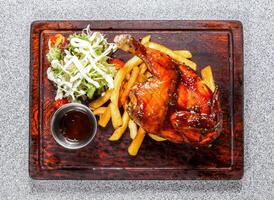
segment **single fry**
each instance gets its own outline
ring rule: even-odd
[[[186,50],[175,50],[174,53],[176,53],[178,55],[189,59],[192,58],[192,55],[190,51]]]
[[[126,80],[128,81],[130,78],[130,74],[126,74]]]
[[[151,76],[152,78],[152,75],[148,70],[145,74],[146,79],[150,78]]]
[[[117,106],[112,103],[110,103],[110,108],[111,116],[112,124],[114,128],[115,129],[116,129],[121,126],[123,122],[122,123],[122,118],[120,114],[120,112],[118,106],[117,104]]]
[[[121,68],[117,73],[114,80],[114,88],[110,98],[112,103],[113,103],[113,104],[118,106],[119,94],[120,89],[122,85],[124,79],[126,75],[126,70],[125,68]]]
[[[131,88],[135,83],[139,73],[139,68],[136,66],[135,66],[132,71],[131,74],[130,78],[125,86],[125,87],[121,95],[120,100],[121,105],[124,105],[129,94]]]
[[[115,129],[122,125],[122,120],[118,105],[119,95],[120,89],[126,74],[126,69],[124,68],[120,68],[122,69],[119,69],[115,77],[114,82],[114,88],[110,98],[111,100],[111,108],[110,106],[112,121],[113,126]]]
[[[160,142],[168,140],[166,139],[161,137],[153,134],[148,133],[150,134],[148,134],[150,137],[151,138],[154,140]]]
[[[205,83],[211,90],[213,93],[215,90],[215,85],[213,76],[211,66],[209,65],[207,66],[201,70],[201,74],[202,78]]]
[[[139,66],[140,70],[137,78],[137,82],[143,83],[141,82],[143,82],[147,79],[144,74],[145,74],[145,73],[147,69],[147,67],[145,63],[143,63]]]
[[[99,119],[98,124],[102,127],[106,127],[106,126],[108,123],[111,117],[110,106],[106,107],[106,108],[103,114],[101,114]]]
[[[116,129],[109,139],[111,141],[115,141],[119,140],[125,131],[128,125],[130,119],[128,114],[127,111],[125,111],[122,118],[122,126]]]
[[[93,111],[94,115],[101,115],[106,111],[107,107],[100,107],[98,108]]]
[[[147,35],[143,37],[141,41],[142,44],[146,44],[146,43],[150,42],[151,36],[152,35]]]
[[[137,80],[139,83],[143,83],[146,79],[147,80],[146,76],[143,74],[139,74]]]
[[[136,137],[137,133],[137,129],[138,129],[136,124],[133,120],[129,120],[128,126],[130,135],[130,137],[132,140]]]
[[[89,104],[89,106],[92,110],[96,110],[95,109],[100,107],[110,99],[112,92],[112,90],[110,89],[106,91],[104,95],[93,101]]]
[[[146,46],[150,48],[155,49],[164,53],[168,55],[173,59],[182,64],[184,64],[193,69],[194,70],[196,70],[197,66],[197,64],[190,60],[186,59],[186,58],[179,55],[175,53],[170,49],[160,44],[152,42],[149,42],[145,44]]]
[[[129,147],[128,146],[128,151],[129,155],[134,156],[136,156],[142,143],[144,139],[146,131],[145,133],[145,131],[141,126],[138,130],[137,134],[133,141],[131,143]]]
[[[139,74],[144,74],[146,72],[147,68],[146,64],[144,63],[143,62],[140,66],[140,70]]]
[[[139,65],[143,62],[139,57],[135,56],[134,56],[129,60],[127,61],[124,67],[126,70],[126,74],[130,73],[134,66],[138,66]]]

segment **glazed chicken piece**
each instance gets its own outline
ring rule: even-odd
[[[167,139],[172,142],[177,143],[189,143],[197,145],[207,144],[214,140],[220,133],[220,127],[221,121],[220,117],[221,111],[219,101],[218,89],[213,94],[210,90],[202,81],[196,72],[186,66],[175,63],[168,55],[164,54],[159,51],[145,47],[129,35],[120,35],[115,37],[114,41],[120,49],[131,53],[141,58],[146,64],[153,77],[151,77],[143,83],[139,83],[132,88],[129,95],[127,110],[131,118],[139,125],[149,133],[155,134]]]
[[[178,84],[177,92],[178,96],[176,104],[176,112],[172,113],[170,117],[170,121],[175,130],[180,133],[183,133],[186,142],[191,143],[197,143],[201,145],[210,143],[212,141],[221,134],[222,122],[222,112],[220,104],[219,95],[219,91],[217,87],[213,94],[212,92],[196,73],[195,71],[183,65],[179,65],[180,73],[180,80]]]

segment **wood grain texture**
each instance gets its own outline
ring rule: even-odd
[[[33,23],[31,27],[30,100],[30,127],[29,172],[31,177],[35,179],[241,179],[243,172],[243,47],[242,24],[237,21],[39,21]],[[215,80],[220,87],[222,108],[224,112],[224,129],[220,137],[209,147],[203,147],[195,150],[187,145],[180,145],[167,142],[156,142],[146,137],[137,157],[130,157],[127,152],[127,148],[130,143],[129,134],[126,133],[120,141],[112,143],[107,140],[113,130],[110,123],[106,128],[99,128],[95,141],[83,149],[77,150],[68,150],[63,148],[56,143],[51,135],[49,123],[54,110],[53,105],[55,93],[55,89],[46,76],[46,71],[49,65],[45,56],[48,50],[47,43],[50,35],[60,33],[67,35],[84,28],[90,23],[92,30],[101,30],[111,42],[116,34],[129,33],[138,39],[147,34],[152,34],[152,40],[164,44],[173,49],[189,49],[193,54],[193,59],[198,65],[198,71],[203,67],[209,64],[213,67],[213,72]],[[125,59],[129,58],[129,54],[119,51],[114,56]]]

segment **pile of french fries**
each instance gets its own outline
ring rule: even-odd
[[[107,90],[104,95],[93,101],[89,105],[92,110],[93,110],[94,114],[99,116],[98,124],[102,127],[106,127],[110,119],[115,130],[109,138],[110,141],[117,141],[121,138],[128,128],[132,141],[128,148],[129,155],[136,156],[143,141],[146,135],[146,133],[144,129],[136,124],[129,116],[126,110],[126,100],[132,87],[136,84],[145,81],[151,75],[147,68],[146,64],[139,58],[134,56],[125,63],[124,67],[119,69],[114,80],[114,89]],[[149,41],[152,36],[148,35],[142,38],[141,43],[147,47],[158,50],[170,56],[172,59],[181,64],[185,64],[194,70],[197,68],[197,64],[191,60],[192,56],[191,52],[184,50],[176,50],[174,51],[160,44]],[[204,82],[213,92],[215,90],[215,86],[211,68],[212,67],[208,66],[201,70],[201,74]],[[156,135],[148,133],[151,139],[160,142],[167,140]],[[124,110],[122,116],[120,110]]]

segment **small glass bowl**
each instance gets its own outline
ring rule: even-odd
[[[86,106],[82,104],[78,103],[69,103],[62,106],[58,109],[56,110],[51,119],[51,125],[50,123],[51,128],[51,132],[53,136],[53,137],[57,143],[65,148],[70,149],[79,149],[84,147],[88,145],[95,137],[97,130],[97,121],[94,115],[90,109]],[[91,130],[86,138],[86,139],[78,141],[71,141],[67,140],[59,130],[59,126],[60,120],[68,111],[80,111],[86,113],[89,119],[92,124],[92,126]]]

